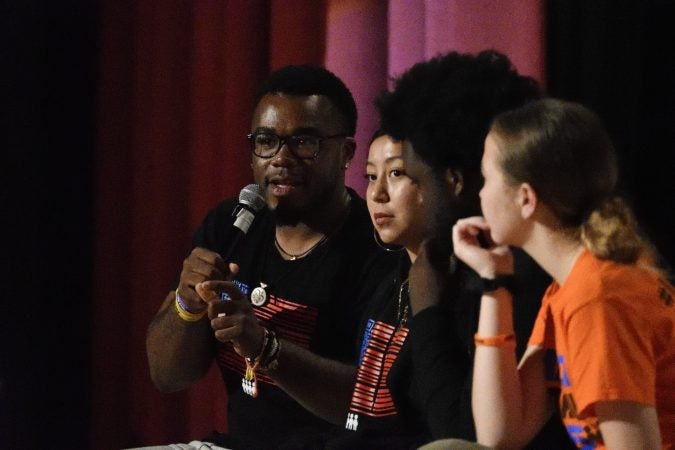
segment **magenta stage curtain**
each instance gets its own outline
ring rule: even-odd
[[[518,70],[544,82],[544,12],[543,1],[504,0],[390,0],[387,5],[380,1],[352,1],[336,0],[329,3],[329,14],[326,65],[344,78],[355,95],[360,113],[357,152],[354,164],[347,174],[347,182],[363,194],[366,184],[363,174],[368,140],[377,127],[377,114],[373,104],[374,94],[392,84],[388,82],[413,64],[449,51],[469,52],[474,53],[486,49],[496,49],[508,55]]]
[[[190,235],[208,209],[223,197],[235,195],[250,179],[249,157],[244,136],[248,131],[254,91],[270,70],[291,63],[325,64],[345,81],[355,95],[359,112],[356,159],[348,172],[348,183],[364,193],[363,173],[368,140],[378,124],[373,98],[395,76],[414,63],[448,50],[471,51],[494,48],[508,53],[519,69],[543,81],[543,2],[518,0],[488,1],[395,0],[269,1],[258,0],[181,2],[176,0],[103,1],[99,92],[96,226],[93,337],[92,448],[115,448],[183,441],[203,437],[214,430],[227,431],[226,394],[214,368],[201,383],[184,393],[159,394],[150,381],[144,347],[145,331],[164,296],[176,284],[183,259],[189,250]]]

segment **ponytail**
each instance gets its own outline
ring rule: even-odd
[[[607,200],[592,212],[588,218],[581,226],[581,240],[591,253],[599,258],[612,260],[621,263],[631,264],[636,262],[645,248],[645,243],[639,233],[637,223],[631,211],[622,199],[618,197],[614,197]]]
[[[638,264],[656,273],[663,279],[668,279],[667,275],[657,262],[657,254],[651,243],[643,237],[634,214],[624,200],[619,197],[610,197],[590,213],[590,217],[580,226],[580,235],[583,245],[595,256],[601,259],[605,259],[625,264]]]

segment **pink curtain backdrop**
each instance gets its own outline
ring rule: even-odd
[[[376,95],[386,88],[387,72],[387,3],[379,0],[334,0],[329,3],[326,39],[326,67],[338,75],[352,91],[358,108],[358,119],[356,139],[357,143],[357,150],[351,166],[346,175],[347,184],[363,195],[366,187],[364,176],[368,142],[378,125],[377,112],[373,102]]]
[[[531,76],[544,83],[544,3],[540,1],[510,0],[390,0],[387,5],[377,1],[335,1],[329,3],[326,66],[340,75],[353,90],[359,109],[358,151],[353,166],[347,174],[347,183],[361,193],[365,192],[366,181],[363,177],[368,139],[378,126],[377,112],[373,105],[373,96],[382,89],[391,86],[391,80],[413,64],[449,51],[477,53],[485,49],[494,49],[507,54],[520,72]],[[381,64],[386,56],[386,72],[383,72]],[[388,14],[383,24],[383,14]]]
[[[366,188],[363,173],[368,141],[378,122],[373,100],[393,77],[415,63],[449,50],[473,52],[492,47],[509,55],[519,70],[544,82],[544,0],[426,0],[301,0],[292,2],[255,0],[182,2],[178,0],[103,0],[99,91],[96,232],[94,280],[92,448],[109,449],[183,441],[203,437],[214,430],[227,431],[226,396],[216,369],[186,393],[160,394],[150,382],[144,346],[145,332],[162,299],[177,282],[182,260],[189,250],[190,235],[210,207],[223,197],[235,195],[250,179],[250,161],[244,137],[248,131],[254,91],[270,70],[292,63],[324,64],[341,77],[352,90],[358,105],[357,154],[346,180],[362,194]]]

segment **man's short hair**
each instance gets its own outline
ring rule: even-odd
[[[382,130],[397,140],[408,140],[417,154],[428,164],[437,169],[453,168],[463,171],[466,182],[479,175],[484,140],[492,120],[498,113],[515,108],[542,96],[535,80],[518,74],[507,57],[495,51],[489,50],[474,55],[453,52],[414,65],[395,81],[395,90],[380,95],[376,102],[380,112]]]
[[[294,96],[300,96],[321,95],[327,97],[342,115],[344,132],[353,137],[356,131],[357,111],[354,99],[351,93],[344,83],[334,74],[323,67],[308,65],[290,65],[273,72],[258,89],[255,99],[256,106],[264,96],[270,94],[284,94]]]

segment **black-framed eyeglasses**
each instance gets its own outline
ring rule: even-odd
[[[312,159],[316,158],[321,148],[322,141],[340,138],[353,139],[345,134],[338,134],[326,136],[304,135],[280,136],[273,133],[262,132],[247,134],[252,151],[255,155],[261,158],[273,158],[285,143],[293,155],[301,159]]]

